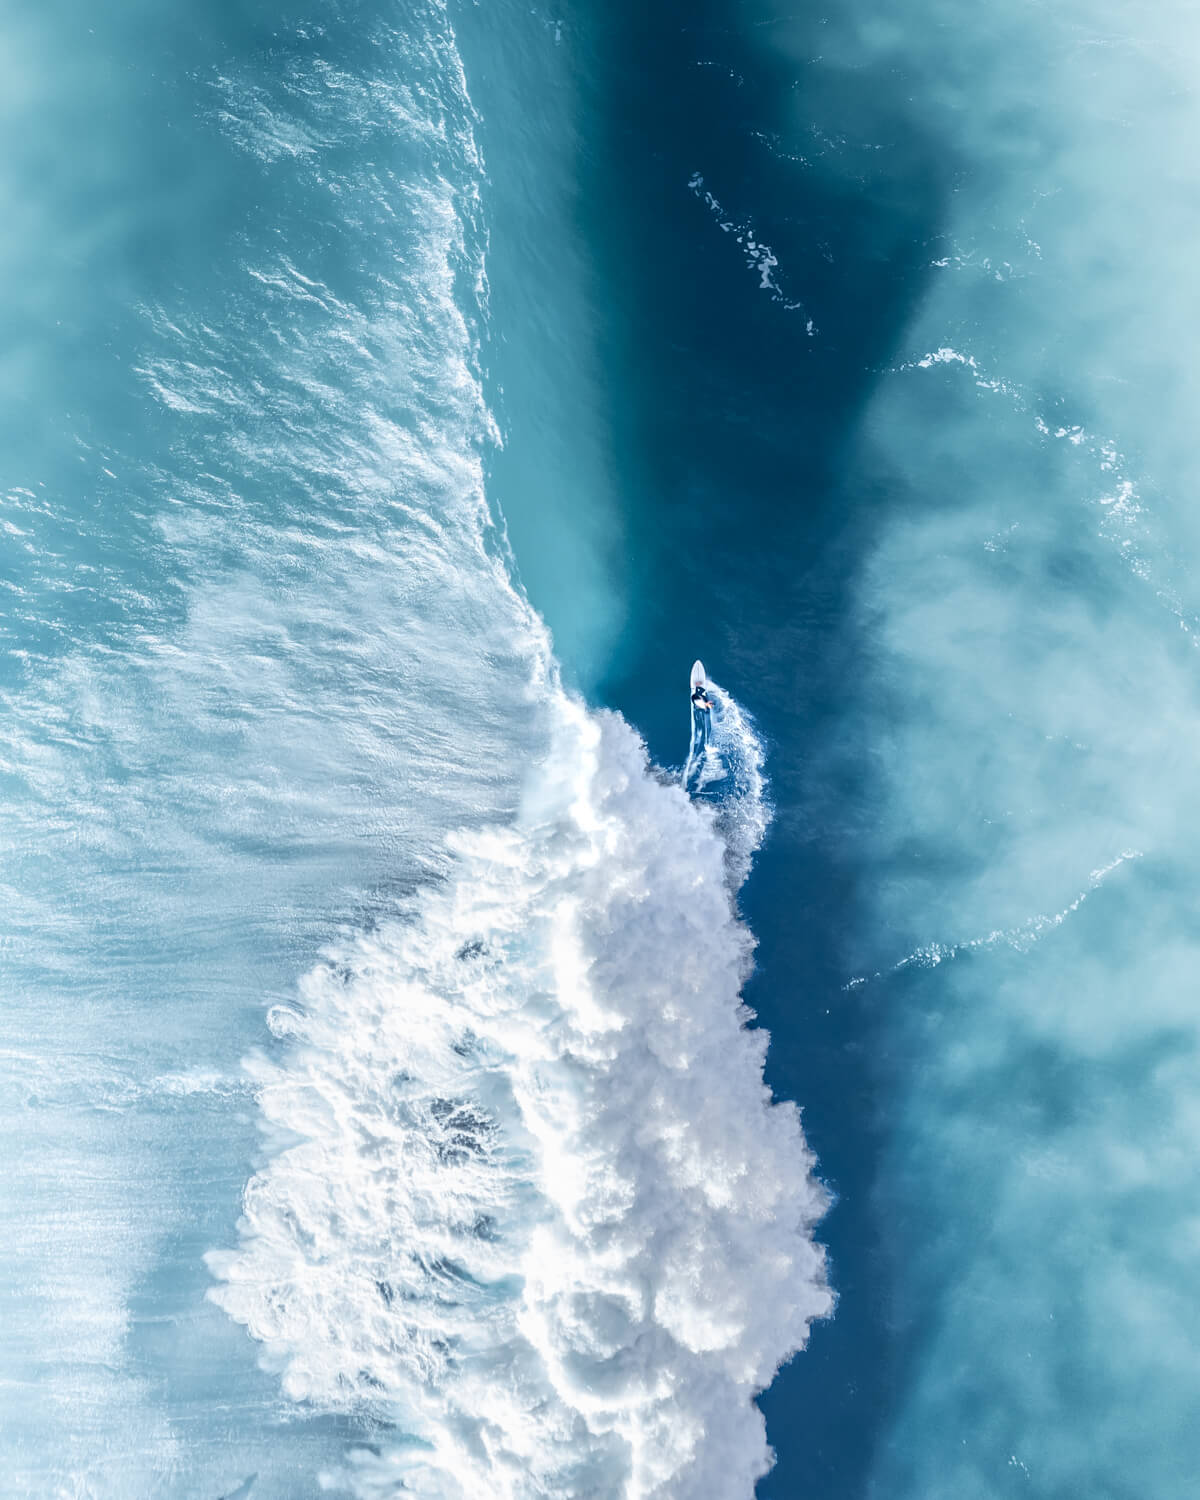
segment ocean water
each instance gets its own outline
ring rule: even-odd
[[[1183,5],[1013,4],[999,13],[849,0],[822,16],[775,4],[297,4],[96,11],[64,0],[4,16],[0,409],[3,546],[0,1298],[0,1494],[78,1499],[590,1496],[629,1500],[1190,1497],[1197,1464],[1195,869],[1195,430],[1197,26]],[[699,654],[718,683],[711,747],[690,761],[686,672]]]

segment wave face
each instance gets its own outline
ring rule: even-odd
[[[357,1494],[494,1495],[748,1496],[770,1462],[762,1418],[751,1399],[832,1305],[811,1229],[826,1207],[793,1105],[773,1104],[761,1077],[767,1038],[749,1029],[737,995],[750,960],[750,937],[733,914],[721,838],[680,789],[651,778],[642,744],[621,719],[557,698],[552,748],[515,821],[455,838],[456,867],[447,882],[422,896],[412,918],[336,949],[268,1019],[287,1056],[248,1065],[270,1130],[289,1144],[248,1185],[239,1251],[210,1254],[218,1302],[262,1343],[290,1398],[376,1413],[406,1434],[353,1466]]]

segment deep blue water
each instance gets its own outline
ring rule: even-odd
[[[871,1500],[1190,1495],[1195,1465],[1196,795],[1195,397],[1195,24],[1172,0],[1131,13],[1093,1],[983,13],[852,0],[821,16],[772,3],[223,6],[172,17],[139,5],[100,15],[68,1],[4,22],[9,65],[0,260],[4,862],[0,1375],[6,1394],[0,1494],[84,1497],[384,1495]],[[719,686],[715,740],[729,777],[686,799],[687,667],[699,655]]]
[[[773,146],[796,76],[755,39],[755,20],[712,5],[614,11],[584,20],[568,41],[595,63],[585,94],[592,128],[571,210],[590,247],[595,320],[588,333],[610,382],[585,391],[567,421],[609,434],[611,467],[603,498],[620,519],[608,529],[622,539],[599,553],[622,620],[599,691],[645,732],[653,753],[668,764],[680,754],[676,663],[698,650],[738,684],[768,734],[777,821],[742,903],[759,943],[759,970],[747,996],[773,1035],[769,1076],[778,1093],[803,1101],[808,1135],[840,1203],[821,1233],[831,1249],[840,1309],[764,1399],[779,1462],[761,1494],[861,1494],[900,1376],[904,1343],[888,1325],[887,1262],[871,1197],[881,1136],[877,1007],[841,993],[853,950],[862,859],[857,847],[872,805],[862,748],[838,739],[847,685],[861,669],[864,646],[849,596],[879,493],[847,494],[848,443],[927,276],[925,242],[936,235],[947,160],[898,109],[881,124],[904,161],[898,182],[891,157],[867,185],[814,174]],[[697,172],[729,189],[728,216],[748,218],[779,259],[785,296],[803,295],[804,311],[786,309],[764,291],[687,184]],[[508,451],[493,469],[520,559],[535,540],[547,494],[527,513],[522,454]],[[871,84],[856,83],[833,104],[861,131]],[[492,262],[498,309],[505,255],[498,243]],[[551,581],[545,605],[553,627],[559,618]],[[538,598],[536,560],[523,569]],[[820,319],[821,339],[809,337],[806,318]]]

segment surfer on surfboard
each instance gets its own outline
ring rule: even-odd
[[[697,660],[692,667],[690,676],[691,696],[691,702],[694,708],[703,712],[710,711],[713,705],[707,693],[705,670],[701,661]]]
[[[707,691],[705,670],[702,662],[697,660],[692,667],[690,677],[690,702],[692,710],[692,732],[688,759],[684,769],[684,785],[689,786],[690,780],[701,764],[706,755],[713,721],[713,703]]]

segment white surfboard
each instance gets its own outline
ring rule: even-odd
[[[690,685],[690,692],[694,692],[698,686],[704,685],[706,678],[705,670],[703,664],[700,660],[696,660],[693,665],[691,670]]]

